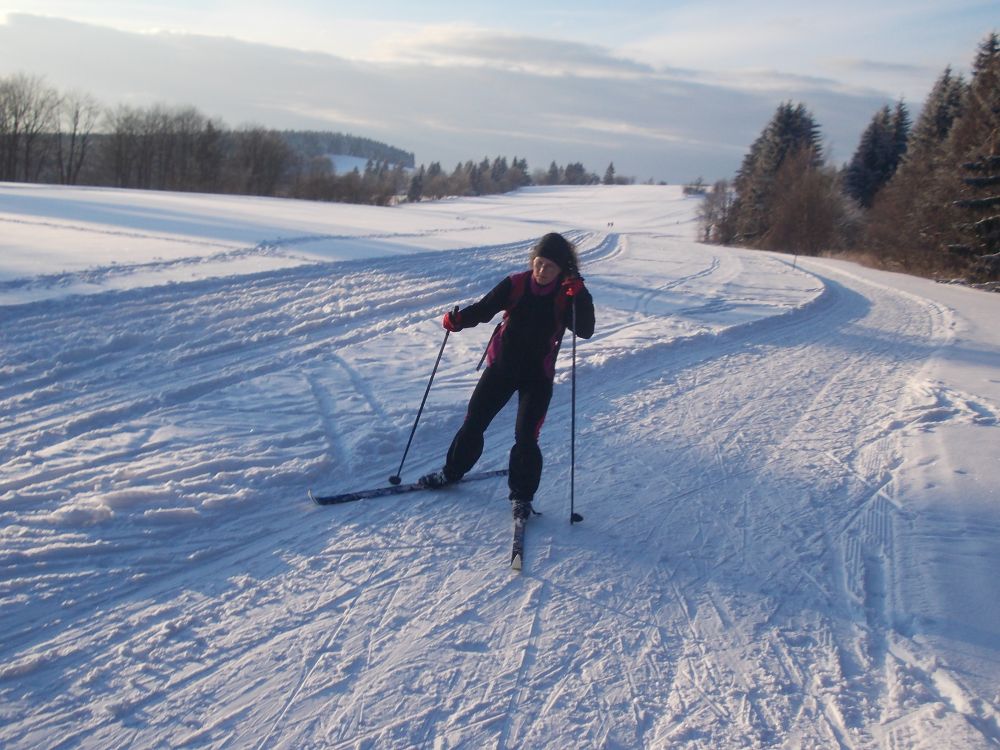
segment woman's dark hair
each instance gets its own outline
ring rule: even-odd
[[[574,244],[558,233],[548,233],[537,242],[532,249],[530,257],[532,261],[537,257],[543,257],[557,264],[562,270],[565,277],[572,277],[579,276],[579,261]]]

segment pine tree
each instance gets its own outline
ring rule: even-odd
[[[508,189],[517,189],[531,184],[531,179],[527,160],[514,157],[511,163],[511,166],[507,176],[508,185]]]
[[[496,184],[502,184],[505,178],[509,168],[506,157],[497,157],[494,161],[491,167],[491,179]]]
[[[466,169],[469,175],[469,182],[471,194],[475,196],[484,194],[483,175],[480,165],[470,160],[466,162]]]
[[[590,177],[586,169],[582,163],[577,162],[567,164],[564,171],[564,183],[568,185],[585,185],[591,182]]]
[[[948,161],[946,140],[962,109],[967,87],[963,77],[954,75],[949,65],[944,71],[930,91],[919,116],[910,133],[905,152],[894,175],[876,197],[865,228],[864,245],[888,267],[930,275],[942,269],[947,263],[940,249],[943,243],[942,228],[953,224],[949,195],[955,190],[941,179]]]
[[[420,167],[410,180],[410,189],[406,191],[406,199],[411,203],[415,203],[423,197],[424,193],[424,165],[422,163]]]
[[[928,96],[917,122],[913,128],[908,146],[909,155],[906,161],[915,161],[925,159],[938,150],[945,140],[962,108],[963,99],[966,91],[966,84],[962,76],[955,76],[949,65],[937,81]]]
[[[733,207],[734,225],[737,238],[744,242],[759,243],[770,227],[769,213],[782,189],[777,180],[778,173],[786,159],[801,152],[808,153],[808,164],[813,167],[821,166],[823,160],[818,125],[803,104],[794,105],[789,101],[780,105],[772,119],[752,145],[735,178],[734,185],[737,197]]]
[[[896,164],[896,169],[907,151],[911,128],[911,121],[908,109],[901,99],[896,105],[893,113],[892,120],[893,138],[895,150]]]
[[[437,199],[445,196],[448,192],[447,178],[441,166],[440,162],[432,162],[428,167],[423,180],[423,195],[432,199]]]
[[[552,161],[549,168],[546,179],[547,184],[552,185],[556,185],[560,184],[561,180],[560,170],[555,161]]]
[[[608,164],[608,166],[603,179],[603,185],[615,185],[615,170],[613,162]]]
[[[449,180],[448,193],[455,196],[467,196],[473,193],[470,173],[465,164],[459,162],[453,171]]]
[[[843,181],[845,193],[866,208],[870,207],[877,191],[891,175],[889,168],[894,169],[893,159],[895,150],[894,136],[891,125],[891,114],[888,106],[884,106],[875,115],[868,126],[862,134],[859,145],[845,171]]]
[[[994,32],[981,44],[973,66],[971,83],[964,90],[958,118],[947,134],[947,148],[957,166],[980,155],[988,155],[997,147],[1000,125],[1000,41]]]
[[[846,169],[843,177],[845,193],[866,208],[870,208],[876,194],[892,177],[905,150],[909,127],[909,118],[904,105],[900,102],[893,113],[887,105],[878,111],[862,135],[858,148]]]
[[[994,32],[981,44],[973,68],[973,72],[961,116],[949,134],[948,145],[952,162],[958,165],[955,207],[954,235],[947,238],[950,251],[972,259],[967,273],[973,281],[994,281],[1000,279],[1000,41]]]

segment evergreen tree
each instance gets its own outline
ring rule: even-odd
[[[603,179],[603,185],[615,185],[615,170],[613,162],[608,164],[608,166]]]
[[[911,121],[908,109],[901,99],[896,105],[892,118],[893,136],[896,158],[896,166],[897,168],[907,151],[911,128]]]
[[[595,183],[597,179],[596,175],[589,174],[582,163],[573,163],[567,164],[563,173],[563,183],[569,185],[583,185]]]
[[[949,65],[944,71],[930,91],[919,116],[911,131],[906,150],[894,175],[876,197],[865,228],[864,245],[888,267],[931,275],[947,264],[942,257],[942,228],[952,224],[949,194],[955,190],[941,179],[948,159],[946,143],[950,132],[962,110],[967,87],[963,77],[954,75]]]
[[[966,89],[966,84],[962,76],[955,76],[949,65],[939,78],[929,94],[919,117],[913,128],[907,149],[912,156],[906,161],[914,161],[927,159],[938,150],[947,137],[955,120],[960,113]]]
[[[961,115],[950,132],[947,144],[951,163],[957,165],[954,206],[956,212],[952,235],[944,237],[951,250],[971,259],[968,274],[974,281],[991,281],[1000,279],[1000,41],[994,32],[980,45]]]
[[[844,192],[865,208],[870,208],[876,194],[889,180],[895,172],[905,148],[908,131],[908,114],[901,102],[893,113],[887,105],[878,111],[862,135],[858,148],[844,173]]]
[[[444,172],[439,162],[432,162],[428,167],[425,173],[423,183],[423,196],[433,199],[438,199],[448,194],[448,179]]]
[[[772,119],[752,145],[735,178],[734,185],[737,196],[733,209],[736,236],[746,242],[758,243],[770,227],[769,214],[781,189],[777,181],[778,172],[787,158],[801,152],[807,153],[810,166],[817,167],[823,163],[818,125],[803,104],[794,105],[789,101],[780,105]]]
[[[528,168],[527,161],[514,157],[505,176],[503,188],[504,192],[515,190],[530,184],[530,176],[528,173]]]
[[[467,168],[469,172],[470,189],[473,195],[481,195],[485,193],[484,177],[484,173],[480,164],[474,164],[470,160],[467,164]]]
[[[490,178],[494,184],[503,184],[509,167],[506,157],[496,157],[491,167]]]
[[[448,194],[456,196],[467,196],[473,193],[470,173],[465,164],[460,162],[456,166],[450,178],[449,183]]]
[[[985,154],[996,148],[1000,125],[1000,41],[994,32],[981,44],[973,66],[971,83],[963,90],[964,96],[953,127],[947,133],[947,148],[956,165]]]

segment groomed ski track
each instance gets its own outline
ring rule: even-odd
[[[0,745],[9,748],[352,748],[356,747],[837,748],[998,747],[997,673],[951,670],[907,614],[915,584],[906,541],[914,526],[899,491],[900,436],[918,425],[966,417],[961,407],[945,411],[921,374],[928,360],[953,340],[953,312],[941,305],[817,262],[792,267],[792,258],[695,244],[689,203],[673,232],[575,230],[585,276],[598,304],[598,333],[578,346],[577,507],[588,521],[568,524],[569,341],[565,342],[554,400],[541,437],[546,464],[521,575],[509,571],[510,515],[504,479],[326,509],[308,502],[307,488],[340,492],[381,483],[394,471],[440,339],[441,311],[478,298],[505,274],[521,268],[531,242],[328,264],[0,308],[0,512],[4,524],[0,566]],[[493,326],[483,326],[451,337],[403,477],[438,467],[476,378],[473,370]],[[488,433],[482,470],[505,466],[514,415],[506,409]],[[979,418],[996,423],[994,407],[981,404]]]

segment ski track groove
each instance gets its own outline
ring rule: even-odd
[[[335,418],[336,411],[335,402],[321,384],[315,373],[309,373],[307,377],[311,391],[318,407],[326,443],[333,467],[346,467],[350,465],[349,454],[340,437]]]
[[[521,715],[517,709],[522,704],[526,680],[536,660],[537,642],[541,631],[540,612],[545,599],[545,583],[542,581],[533,582],[521,606],[521,611],[529,611],[530,615],[524,638],[524,646],[518,650],[518,657],[507,709],[505,713],[507,718],[497,744],[498,750],[505,750],[512,747],[519,747],[523,744],[517,740],[517,736],[522,733]]]
[[[313,653],[307,666],[300,671],[301,675],[291,693],[284,701],[270,728],[255,747],[260,750],[270,747],[269,741],[275,734],[302,691],[323,660],[353,611],[359,600],[367,594],[366,586],[380,571],[380,565],[373,565],[370,570],[368,576],[362,584],[357,586],[354,595],[339,618],[337,626],[334,630],[324,641],[318,650]],[[380,563],[385,559],[383,554],[376,562]]]

